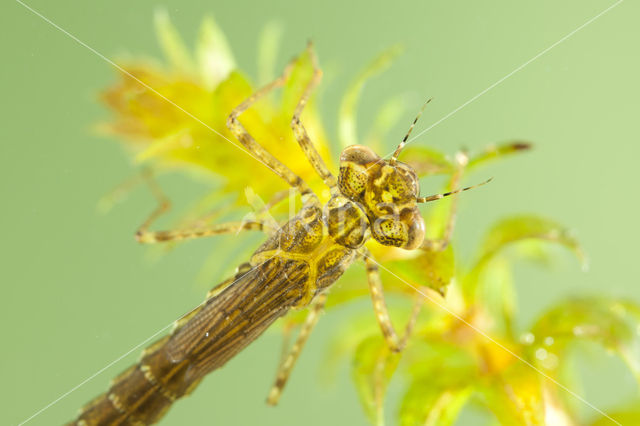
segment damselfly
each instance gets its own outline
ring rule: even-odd
[[[365,262],[369,285],[377,320],[391,350],[400,351],[405,346],[419,310],[415,309],[401,336],[396,332],[390,320],[383,294],[377,265],[364,245],[370,238],[386,246],[399,247],[407,250],[440,248],[447,242],[425,240],[425,224],[417,205],[473,188],[468,187],[430,196],[420,196],[418,176],[411,167],[397,160],[420,115],[416,118],[390,159],[384,159],[365,146],[351,146],[342,151],[338,178],[332,174],[315,148],[300,118],[313,90],[322,76],[310,44],[308,50],[315,71],[295,109],[291,124],[294,135],[310,164],[329,189],[331,197],[324,206],[308,184],[259,144],[239,121],[241,114],[274,89],[284,84],[289,77],[293,62],[288,65],[281,76],[256,92],[232,111],[226,125],[245,149],[271,169],[301,195],[303,206],[295,216],[278,228],[261,219],[215,225],[206,229],[153,232],[149,230],[150,225],[167,207],[162,203],[137,232],[138,241],[148,243],[202,237],[245,230],[263,230],[269,238],[254,252],[249,261],[240,265],[235,276],[215,287],[201,305],[178,321],[172,333],[148,347],[139,361],[116,378],[108,391],[87,405],[73,424],[82,425],[108,425],[149,424],[157,422],[176,400],[190,393],[207,374],[221,366],[259,336],[276,320],[292,309],[310,308],[298,337],[290,351],[283,359],[268,398],[268,403],[275,404],[300,353],[323,308],[328,290],[351,264],[358,259]]]

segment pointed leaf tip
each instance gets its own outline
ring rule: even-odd
[[[170,20],[168,12],[165,8],[156,8],[154,15],[154,20],[156,35],[165,56],[171,67],[181,72],[190,73],[194,72],[194,66],[192,57],[182,40],[178,31],[173,25]]]
[[[377,424],[384,424],[384,398],[388,384],[399,362],[400,354],[391,352],[382,338],[377,334],[361,341],[355,352],[352,365],[352,376],[365,412],[372,423]]]
[[[203,21],[200,30],[196,52],[200,76],[204,82],[206,87],[212,90],[221,82],[226,79],[229,75],[236,67],[235,60],[225,35],[212,16],[206,16]]]
[[[480,251],[478,264],[486,262],[488,260],[499,251],[511,244],[529,239],[534,239],[558,243],[573,251],[583,265],[586,263],[586,255],[577,240],[567,228],[552,220],[533,215],[522,215],[509,217],[500,221],[495,225],[491,229],[487,235]]]

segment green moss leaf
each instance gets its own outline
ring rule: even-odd
[[[363,88],[367,80],[380,73],[389,67],[395,58],[401,53],[402,49],[400,46],[394,46],[384,51],[369,64],[356,78],[347,90],[342,100],[339,111],[339,120],[338,127],[339,139],[343,148],[358,143],[357,130],[356,107]]]
[[[471,394],[472,388],[468,387],[452,388],[446,389],[436,387],[429,381],[414,381],[410,386],[402,401],[399,413],[399,417],[400,425],[405,426],[423,425],[426,426],[446,426],[454,424],[458,416],[461,409],[467,401]]]
[[[640,425],[640,402],[636,402],[636,406],[631,406],[627,409],[614,411],[615,412],[608,412],[606,416],[602,416],[595,420],[590,423],[590,426],[609,426],[613,423],[610,418],[612,418],[620,424],[623,425]]]
[[[530,239],[540,240],[552,242],[560,244],[573,251],[583,264],[586,264],[586,257],[577,241],[565,227],[552,220],[532,215],[523,215],[506,218],[502,220],[492,227],[480,249],[479,259],[476,265],[477,268],[489,260],[497,253],[508,245]]]
[[[531,337],[533,341],[528,350],[538,361],[541,365],[550,368],[554,367],[565,359],[565,349],[573,343],[584,340],[597,343],[613,353],[618,355],[625,361],[640,384],[640,306],[631,302],[593,297],[568,300],[555,306],[540,317],[531,330]]]
[[[423,339],[414,339],[412,345],[404,356],[408,365],[407,371],[410,378],[410,383],[400,405],[399,418],[401,425],[446,425],[453,424],[461,409],[472,393],[474,388],[478,383],[477,362],[473,355],[466,348],[449,341],[444,332],[429,328],[420,330],[417,334]]]
[[[455,167],[448,159],[445,154],[436,150],[421,146],[413,145],[405,147],[400,156],[400,160],[411,165],[420,177],[441,174],[450,174],[455,171]]]
[[[483,165],[490,161],[503,158],[502,157],[530,150],[532,146],[530,143],[523,141],[510,141],[495,145],[491,145],[481,152],[470,159],[467,166],[468,169],[472,169],[480,165]]]
[[[428,287],[438,292],[444,296],[447,288],[453,278],[455,270],[454,250],[449,246],[441,251],[423,251],[414,259],[389,262],[390,268],[404,279],[408,281],[417,287]]]
[[[154,20],[157,37],[159,41],[164,54],[170,65],[175,69],[181,72],[188,73],[192,73],[195,69],[193,58],[181,38],[178,32],[171,22],[168,14],[165,9],[161,8],[155,11]]]
[[[384,398],[388,384],[396,368],[400,358],[400,354],[392,353],[383,339],[378,335],[364,339],[357,347],[353,358],[352,369],[352,374],[360,400],[367,416],[373,424],[380,425],[384,424]]]
[[[384,148],[387,139],[387,135],[401,119],[405,118],[406,102],[403,96],[396,96],[383,103],[378,110],[372,123],[371,128],[364,140],[364,145],[368,146],[376,152],[382,152]]]
[[[477,300],[481,302],[488,315],[494,322],[493,327],[511,336],[513,329],[513,323],[516,307],[516,297],[510,263],[502,256],[495,256],[484,265],[486,266],[478,272],[477,279]]]
[[[531,255],[537,259],[542,258],[540,251],[542,247],[539,242],[552,242],[563,246],[574,252],[585,266],[586,258],[576,239],[563,227],[554,221],[529,214],[505,218],[494,225],[487,234],[478,254],[476,263],[465,276],[463,289],[464,295],[468,302],[481,304],[489,313],[494,320],[497,327],[508,333],[512,331],[511,325],[515,307],[515,296],[511,276],[510,267],[505,257],[499,255],[505,248],[516,245],[523,249],[518,253],[521,257]]]
[[[260,34],[258,41],[258,85],[262,86],[274,80],[275,76],[276,61],[279,48],[281,43],[283,32],[283,28],[281,24],[272,21],[266,24]]]
[[[231,49],[228,44],[226,37],[213,18],[209,16],[204,19],[201,27],[196,51],[200,76],[206,87],[211,90],[216,87],[218,83],[226,79],[231,71],[235,69],[236,65]]]
[[[282,90],[281,117],[286,118],[288,127],[295,108],[301,97],[313,74],[313,69],[309,52],[305,49],[293,64],[289,78]]]
[[[537,372],[522,362],[514,362],[502,375],[489,377],[481,388],[479,393],[484,404],[497,418],[501,425],[545,425],[545,403],[542,376]]]

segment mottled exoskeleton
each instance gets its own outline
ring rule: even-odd
[[[108,391],[86,406],[74,423],[78,425],[114,425],[149,424],[158,421],[175,400],[191,392],[205,375],[221,366],[255,339],[276,320],[292,309],[309,308],[309,313],[291,350],[284,356],[268,400],[272,405],[276,403],[292,368],[324,305],[328,289],[357,258],[365,261],[375,313],[383,334],[391,349],[398,352],[405,344],[417,315],[416,308],[400,339],[391,323],[384,300],[377,265],[364,245],[371,238],[381,244],[410,250],[425,247],[425,225],[418,208],[419,203],[434,200],[469,188],[428,197],[420,197],[418,178],[410,166],[397,161],[397,157],[408,137],[415,122],[391,158],[383,159],[365,146],[351,146],[342,152],[338,179],[330,172],[314,147],[300,119],[301,113],[321,75],[310,45],[308,51],[314,67],[314,73],[294,112],[291,124],[295,137],[310,163],[329,188],[331,197],[325,205],[305,182],[260,145],[242,125],[238,117],[256,101],[288,80],[291,64],[286,68],[282,76],[255,93],[231,112],[227,122],[228,128],[246,149],[302,195],[303,207],[296,215],[276,230],[258,214],[254,220],[216,225],[206,229],[167,231],[148,231],[150,224],[168,208],[168,203],[153,182],[151,187],[161,203],[136,234],[138,241],[146,243],[200,237],[244,230],[263,230],[270,236],[237,271],[236,275],[213,289],[203,304],[179,320],[171,334],[147,348],[138,362],[115,379]]]

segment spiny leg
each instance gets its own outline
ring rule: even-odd
[[[323,293],[317,296],[311,307],[307,316],[301,328],[298,336],[293,346],[279,367],[275,381],[270,391],[266,402],[271,405],[276,405],[279,399],[283,389],[286,384],[293,367],[300,354],[300,353],[310,334],[317,322],[326,301],[326,294]]]
[[[304,180],[298,176],[256,141],[243,126],[237,118],[257,101],[262,98],[274,89],[283,85],[288,79],[295,59],[288,64],[280,77],[255,92],[248,98],[234,109],[229,116],[226,124],[229,129],[248,151],[254,155],[275,173],[283,179],[292,187],[296,188],[301,194],[303,203],[311,202],[319,206],[320,202],[316,195]]]
[[[200,227],[188,229],[177,230],[149,231],[149,227],[163,214],[169,210],[171,205],[169,200],[165,195],[149,171],[145,171],[143,175],[149,186],[151,191],[158,203],[158,205],[138,229],[135,236],[137,241],[141,243],[154,243],[197,238],[223,234],[228,233],[235,233],[246,230],[259,230],[270,229],[270,222],[259,217],[254,220],[250,220],[217,224],[206,227]]]
[[[291,124],[295,137],[308,160],[318,175],[322,178],[324,182],[333,192],[337,191],[337,183],[336,179],[329,170],[313,144],[300,118],[304,108],[308,102],[312,92],[319,83],[322,76],[322,72],[319,67],[316,54],[310,41],[307,48],[313,68],[313,75],[306,87],[295,109]]]
[[[384,398],[386,389],[387,375],[386,370],[388,359],[388,351],[380,351],[377,356],[373,373],[373,392],[375,404],[378,409],[382,409],[384,402]],[[409,321],[406,328],[405,336],[409,336],[417,321],[420,310],[424,301],[424,297],[416,297]],[[387,350],[393,351],[387,344]]]
[[[415,325],[422,306],[423,298],[417,298],[409,319],[405,327],[403,336],[399,338],[391,321],[386,303],[384,297],[378,266],[368,249],[363,247],[359,251],[365,262],[366,269],[370,292],[376,317],[384,337],[391,351],[396,352],[402,351],[406,345]]]
[[[294,195],[291,189],[276,192],[268,202],[264,204],[263,200],[250,188],[248,186],[245,190],[245,195],[249,203],[255,211],[248,214],[243,220],[242,222],[260,220],[263,224],[263,230],[268,236],[272,236],[279,229],[280,225],[276,219],[271,216],[270,211],[273,207],[282,201]]]
[[[143,169],[136,171],[136,173],[120,183],[115,187],[103,196],[101,198],[98,203],[98,207],[101,212],[108,212],[112,207],[123,199],[138,185],[145,181],[145,173],[150,173],[146,167],[141,168]]]
[[[293,331],[296,325],[293,321],[284,323],[283,330],[281,353],[280,358],[278,365],[283,365],[287,358],[290,351],[290,343]]]

